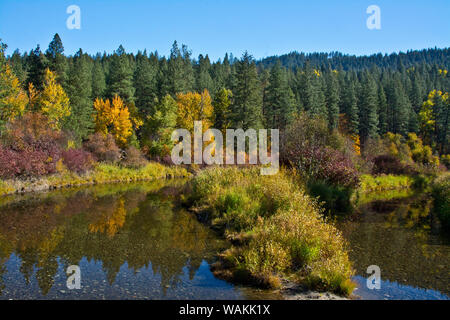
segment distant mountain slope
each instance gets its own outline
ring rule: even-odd
[[[329,66],[334,69],[355,70],[359,70],[369,68],[375,65],[381,68],[392,68],[396,69],[403,66],[407,68],[413,65],[422,64],[436,64],[448,68],[450,65],[450,48],[439,49],[434,47],[433,49],[414,50],[406,52],[394,53],[388,55],[384,55],[380,53],[368,56],[359,56],[343,54],[339,52],[323,53],[305,53],[293,52],[284,55],[267,57],[259,61],[258,64],[268,67],[274,66],[278,60],[285,67],[291,69],[304,66],[307,60],[312,66],[320,68],[324,67],[328,68]]]

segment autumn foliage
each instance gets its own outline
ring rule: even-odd
[[[201,94],[199,93],[189,92],[185,94],[179,93],[177,96],[178,111],[177,116],[177,126],[180,128],[184,128],[188,130],[192,133],[194,128],[194,121],[203,121],[203,130],[205,131],[212,126],[213,111],[212,100],[208,91],[205,89]]]
[[[97,133],[90,135],[87,140],[84,144],[84,148],[92,154],[97,161],[102,161],[111,163],[115,163],[119,161],[121,156],[119,147],[116,145],[114,137],[110,134],[105,134],[98,132]]]
[[[50,174],[56,172],[56,164],[61,156],[61,145],[64,139],[60,132],[53,130],[48,124],[48,120],[45,116],[35,113],[28,113],[21,119],[17,119],[8,124],[7,128],[2,138],[2,144],[0,147],[0,177],[5,178],[11,178],[18,177],[23,178]]]
[[[133,126],[128,107],[127,107],[119,96],[115,95],[111,101],[108,99],[105,100],[97,98],[94,102],[94,107],[96,111],[95,118],[96,131],[105,134],[111,133],[114,137],[116,142],[121,146],[126,146],[128,139],[133,133]]]
[[[49,120],[49,124],[55,129],[60,129],[62,125],[62,121],[66,118],[71,114],[70,104],[69,99],[67,95],[64,91],[61,85],[57,82],[55,74],[48,69],[47,69],[45,74],[44,87],[41,93],[39,93],[38,104],[42,113],[47,116]]]
[[[17,77],[13,74],[11,69],[9,65],[6,65],[4,69],[0,74],[0,122],[5,122],[13,120],[17,117],[23,115],[26,106],[28,102],[28,98],[26,93],[21,87],[21,85]]]

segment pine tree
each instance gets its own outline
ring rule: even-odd
[[[358,101],[356,93],[354,81],[348,80],[347,85],[345,92],[343,96],[342,107],[342,112],[347,116],[348,126],[347,130],[352,134],[358,134],[359,130],[359,122],[358,105]]]
[[[299,95],[301,99],[301,104],[305,110],[311,115],[317,116],[321,116],[327,119],[328,115],[326,106],[324,93],[323,86],[321,78],[321,74],[318,70],[312,69],[309,63],[306,63],[304,70],[297,72],[297,79]]]
[[[69,71],[69,80],[67,84],[67,93],[70,99],[71,113],[65,122],[64,127],[68,129],[75,134],[75,136],[79,141],[87,137],[93,131],[94,127],[93,115],[94,111],[92,104],[92,78],[91,69],[92,63],[87,55],[80,49],[75,55]]]
[[[122,45],[121,44],[111,58],[111,64],[109,69],[108,86],[107,90],[108,92],[108,97],[112,98],[116,95],[120,96],[124,101],[125,103],[129,103],[134,102],[134,97],[135,89],[133,86],[133,71],[129,60]]]
[[[382,85],[379,85],[378,90],[378,105],[379,129],[379,133],[382,135],[388,132],[388,109],[385,91]]]
[[[94,62],[92,72],[91,96],[91,100],[95,100],[97,98],[102,98],[105,96],[106,88],[106,80],[101,61],[97,58]]]
[[[214,84],[210,74],[211,64],[208,56],[207,54],[204,58],[202,54],[199,57],[198,63],[196,67],[196,85],[195,87],[196,91],[201,92],[205,89],[212,93],[214,93]]]
[[[391,125],[389,131],[398,134],[396,133],[406,136],[408,126],[409,118],[409,114],[410,104],[402,85],[400,79],[397,78],[391,81],[389,85],[389,90],[390,94],[388,96],[388,105],[390,109],[389,113],[391,117]]]
[[[53,38],[53,39],[50,43],[45,55],[47,59],[49,68],[57,77],[58,82],[66,89],[67,74],[68,66],[67,59],[64,55],[64,48],[60,37],[57,32]]]
[[[326,79],[326,103],[328,111],[328,119],[329,127],[333,129],[337,128],[338,124],[339,114],[339,89],[337,76],[335,71],[330,71]]]
[[[279,62],[270,70],[269,82],[264,99],[263,111],[267,127],[277,129],[284,129],[292,120],[294,113],[294,96],[288,84],[286,73]]]
[[[262,100],[260,87],[255,62],[252,56],[245,52],[242,58],[236,63],[235,80],[233,91],[234,100],[231,106],[231,123],[234,128],[242,128],[245,130],[252,128],[257,129],[262,127]]]
[[[158,99],[158,91],[157,82],[158,65],[153,65],[146,55],[137,55],[137,65],[136,70],[134,76],[134,86],[136,89],[135,95],[136,97],[136,105],[139,111],[145,116],[149,115],[153,115],[154,112],[153,107],[156,103]]]
[[[191,57],[190,59],[191,53],[185,45],[182,45],[182,51],[178,47],[177,41],[175,41],[172,47],[169,61],[168,62],[167,75],[169,80],[170,86],[170,92],[173,96],[178,93],[185,93],[193,90],[194,80],[194,74],[192,66]]]
[[[367,141],[368,138],[372,138],[377,136],[378,128],[378,119],[377,112],[378,108],[377,101],[377,88],[376,84],[374,80],[367,71],[363,76],[362,86],[361,91],[360,97],[359,120],[359,132],[362,145]]]
[[[20,50],[15,50],[9,61],[13,72],[17,77],[23,88],[26,89],[26,84],[27,74],[26,67],[24,63],[24,57],[23,59],[19,51]]]
[[[171,95],[174,96],[175,94],[173,93],[172,86],[172,82],[169,76],[169,71],[167,59],[163,58],[159,60],[159,66],[157,76],[158,97],[159,99],[160,100],[167,95]]]
[[[35,89],[40,91],[43,87],[45,74],[46,70],[47,60],[40,50],[39,44],[35,49],[31,51],[28,57],[27,61],[28,71],[27,84],[32,83]]]
[[[214,88],[215,88],[214,92],[218,92],[220,90],[224,88],[231,89],[233,81],[232,78],[232,70],[228,56],[228,54],[226,54],[222,63],[219,61],[213,64],[211,70],[211,76],[214,84]]]

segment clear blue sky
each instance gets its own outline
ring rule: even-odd
[[[133,0],[0,0],[0,37],[9,47],[7,53],[11,54],[16,47],[22,52],[35,48],[38,43],[44,51],[56,32],[60,34],[67,54],[73,54],[80,48],[89,53],[112,52],[122,43],[127,52],[146,49],[150,51],[158,50],[160,54],[167,55],[174,40],[188,45],[196,58],[200,53],[208,53],[213,60],[220,58],[228,51],[239,57],[246,49],[257,58],[295,51],[312,52],[339,51],[355,55],[378,53],[387,53],[433,47],[450,47],[450,0],[332,0],[280,0],[276,1],[258,0]],[[366,8],[373,3],[381,8],[381,30],[369,30],[366,26]],[[67,15],[66,8],[73,3],[81,8],[81,30],[69,30],[66,26]]]

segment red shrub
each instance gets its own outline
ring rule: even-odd
[[[148,163],[146,159],[140,150],[132,146],[125,150],[125,158],[122,162],[126,167],[135,168],[139,168],[144,166]]]
[[[62,152],[62,157],[64,165],[71,171],[73,171],[79,174],[83,173],[92,168],[93,164],[93,159],[92,155],[88,152],[82,149],[71,149]]]
[[[390,155],[381,155],[376,157],[372,161],[373,163],[372,174],[410,174],[414,173],[414,169],[410,166],[403,164],[397,157]]]
[[[100,133],[96,133],[89,136],[88,141],[84,143],[84,148],[88,151],[94,156],[97,161],[101,161],[113,163],[118,162],[120,159],[121,155],[119,147],[116,144],[113,136],[109,134],[105,135]]]
[[[63,139],[62,134],[49,128],[47,119],[43,115],[29,113],[23,117],[8,124],[2,138],[2,142],[0,158],[0,177],[5,178],[40,176],[56,172],[56,164],[60,157],[61,151],[60,144]]]
[[[165,155],[167,156],[156,156],[149,158],[153,161],[163,164],[173,166],[171,165],[175,165],[174,164],[170,155]]]
[[[356,188],[359,183],[359,175],[351,160],[339,151],[326,147],[318,147],[314,148],[305,148],[294,151],[295,150],[285,150],[285,154],[283,156],[284,164],[295,167],[302,174],[308,178],[327,182],[334,185],[350,188]]]
[[[18,177],[25,178],[35,176],[39,176],[54,173],[56,170],[56,163],[54,158],[49,157],[48,153],[40,150],[24,150],[18,151],[0,146],[0,178],[13,178]]]

